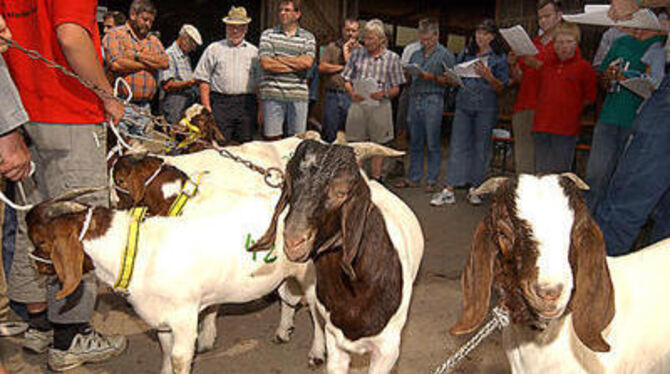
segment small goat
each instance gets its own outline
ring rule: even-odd
[[[670,321],[665,313],[670,306],[665,295],[670,281],[670,239],[624,257],[607,258],[602,234],[589,214],[573,178],[555,175],[535,176],[522,174],[517,180],[498,179],[484,184],[480,189],[484,192],[495,192],[490,212],[479,224],[474,235],[472,247],[462,276],[463,310],[460,319],[450,330],[455,335],[473,332],[487,315],[492,288],[496,290],[502,305],[509,310],[513,324],[503,331],[503,345],[513,373],[670,373]]]
[[[268,231],[252,249],[267,250],[283,232],[284,243],[283,250],[289,260],[302,262],[313,259],[316,268],[318,308],[326,322],[327,368],[329,373],[347,373],[349,365],[349,352],[361,353],[372,352],[369,373],[387,373],[391,371],[398,357],[402,329],[406,321],[413,285],[422,257],[424,245],[423,235],[417,219],[409,208],[397,197],[375,182],[368,182],[359,169],[355,155],[351,148],[337,145],[327,145],[309,140],[300,144],[288,164],[283,189]],[[285,229],[280,228],[282,212],[288,207],[289,211],[285,218]]]

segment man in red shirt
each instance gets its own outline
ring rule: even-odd
[[[517,173],[535,173],[534,163],[533,140],[531,134],[536,105],[538,82],[538,70],[542,62],[554,55],[552,40],[556,27],[561,21],[562,14],[560,2],[556,0],[540,0],[537,7],[538,23],[542,33],[537,37],[533,41],[539,53],[533,57],[517,58],[512,51],[508,56],[512,80],[520,83],[518,95],[513,109],[514,113],[512,121],[515,143],[515,169]]]
[[[102,70],[98,30],[95,18],[97,1],[36,0],[18,1],[0,0],[0,12],[12,32],[14,40],[27,49],[36,50],[46,58],[66,67],[82,78],[98,87],[101,92],[93,92],[77,81],[15,49],[10,49],[5,55],[10,72],[16,84],[30,121],[23,127],[30,140],[31,159],[36,163],[35,175],[23,181],[27,203],[36,203],[55,196],[75,187],[106,185],[106,133],[103,123],[107,117],[117,122],[123,117],[123,107],[112,95],[112,90]],[[54,371],[62,371],[90,362],[97,362],[121,353],[127,345],[127,338],[120,336],[105,336],[94,331],[88,324],[94,309],[97,287],[92,274],[87,275],[74,293],[65,299],[59,300],[55,297],[61,286],[56,277],[45,277],[37,273],[28,253],[33,249],[27,237],[24,212],[19,212],[16,252],[10,273],[8,294],[12,300],[26,304],[29,315],[29,328],[24,337],[23,346],[37,352],[49,351],[48,366]],[[88,202],[104,206],[108,200],[103,191],[88,196]]]
[[[562,23],[557,28],[554,34],[553,42],[555,53],[555,58],[542,64],[539,73],[538,96],[536,104],[536,111],[532,128],[535,151],[535,173],[557,173],[570,171],[573,163],[577,136],[580,130],[582,113],[584,106],[595,101],[597,86],[597,78],[595,72],[589,63],[583,59],[578,49],[578,44],[580,40],[580,30],[576,24]]]

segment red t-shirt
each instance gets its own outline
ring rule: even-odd
[[[96,95],[76,80],[66,76],[54,69],[47,67],[43,62],[34,60],[21,51],[11,48],[5,55],[10,71],[31,121],[48,123],[79,124],[100,123],[104,121],[104,106]],[[96,19],[97,0],[26,0],[22,1],[0,0],[0,12],[5,19],[15,41],[25,48],[38,51],[44,57],[70,69],[56,36],[56,27],[65,23],[73,23],[79,25],[88,31],[98,55],[98,60],[101,64],[100,39]]]
[[[596,73],[588,62],[582,58],[578,50],[573,58],[561,62],[556,58],[553,63],[544,63],[539,72],[538,96],[532,132],[544,132],[570,136],[578,135],[580,130],[582,113],[585,103],[594,102],[596,97],[597,83]]]
[[[513,111],[516,112],[526,110],[534,110],[536,106],[538,85],[539,83],[539,70],[529,67],[523,63],[523,57],[519,57],[519,65],[522,71],[522,77]],[[549,41],[546,45],[542,44],[540,37],[536,37],[533,42],[539,52],[535,57],[543,62],[550,58],[555,57],[553,42]]]

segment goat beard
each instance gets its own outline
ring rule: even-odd
[[[494,290],[498,298],[498,303],[509,312],[511,322],[518,325],[523,325],[542,330],[546,327],[548,322],[542,319],[535,313],[523,294],[523,292],[519,285],[518,277],[515,268],[514,262],[507,262],[506,264],[504,259],[498,258],[495,267],[497,269],[494,282]]]

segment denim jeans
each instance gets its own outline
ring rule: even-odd
[[[589,185],[590,189],[586,193],[586,202],[589,209],[592,213],[595,213],[597,206],[603,198],[612,173],[615,168],[621,153],[629,136],[630,136],[632,129],[605,123],[598,123],[595,128],[587,166],[585,182]]]
[[[334,141],[336,137],[337,131],[344,131],[347,116],[351,101],[349,95],[344,91],[327,91],[326,96],[324,112],[324,140],[330,143]]]
[[[487,173],[491,155],[491,143],[492,131],[497,121],[498,109],[478,110],[464,110],[457,107],[453,121],[445,184],[451,186],[461,186],[467,184],[477,186],[483,182]]]
[[[268,137],[272,137],[284,135],[291,136],[306,130],[306,125],[308,109],[308,101],[288,101],[266,100],[262,102],[263,120],[263,134]],[[286,131],[283,127],[284,122],[286,122]]]
[[[440,169],[441,155],[441,131],[444,103],[444,98],[442,94],[415,94],[410,97],[408,113],[408,123],[410,135],[410,164],[408,178],[412,183],[419,183],[423,177],[424,146],[427,142],[428,152],[428,169],[426,179],[426,183],[436,183]]]
[[[130,106],[126,106],[124,112],[124,116],[119,125],[120,130],[128,132],[135,135],[143,135],[143,129],[146,127],[150,120],[144,113],[151,113],[150,103],[145,103],[139,104],[135,103],[135,106],[140,108],[143,111],[141,112]]]
[[[667,158],[670,153],[670,77],[666,76],[659,88],[643,106],[635,121],[632,137],[622,154],[610,182],[604,198],[597,208],[595,218],[604,235],[608,254],[613,256],[627,254],[630,250],[640,230],[650,215],[657,217],[668,216],[670,209],[670,199],[667,194],[670,187],[670,169]],[[654,237],[666,237],[670,235],[670,219],[655,219]]]
[[[577,137],[565,135],[543,132],[533,132],[534,151],[535,161],[535,173],[555,173],[568,172],[572,170],[572,166],[574,159]]]

